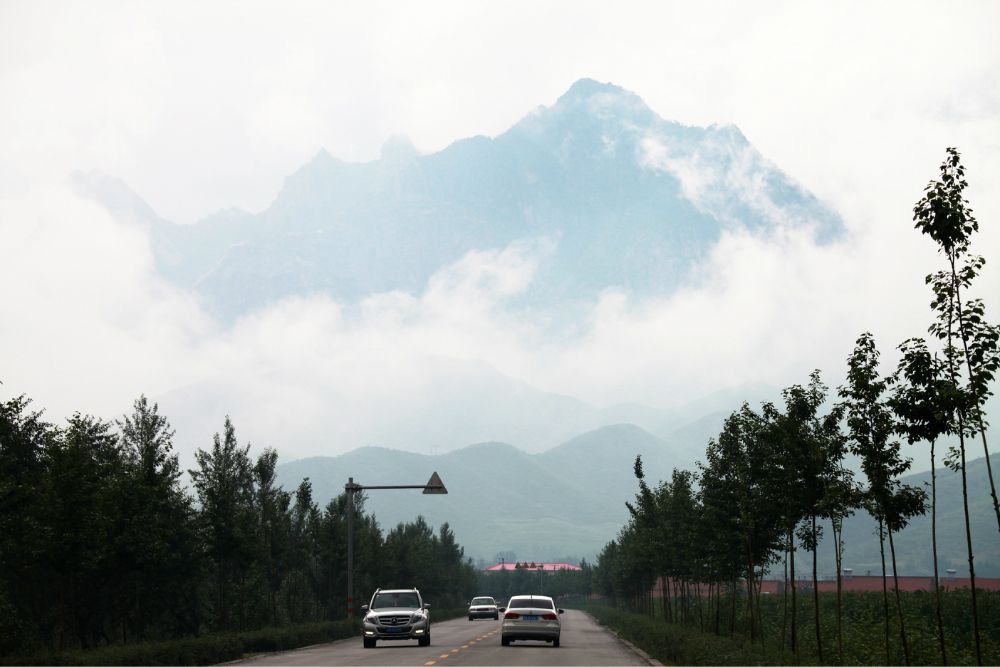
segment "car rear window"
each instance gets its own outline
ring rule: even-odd
[[[516,597],[511,599],[507,609],[530,608],[555,609],[554,608],[552,601],[548,599],[540,598]]]
[[[493,598],[487,597],[479,597],[473,599],[472,602],[473,605],[491,605],[495,603]]]

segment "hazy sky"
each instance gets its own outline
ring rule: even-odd
[[[921,278],[935,265],[932,247],[911,230],[911,208],[950,145],[961,148],[971,184],[968,194],[984,229],[977,247],[992,262],[981,289],[994,316],[1000,316],[999,194],[993,185],[1000,179],[1000,2],[764,3],[453,2],[388,3],[0,2],[0,283],[5,307],[0,323],[0,378],[4,394],[27,392],[57,418],[77,409],[109,416],[122,413],[139,392],[157,395],[188,383],[235,377],[284,388],[282,400],[305,411],[321,385],[348,392],[363,377],[373,398],[395,381],[378,375],[387,352],[414,376],[427,357],[479,360],[547,391],[568,393],[602,406],[630,400],[665,406],[693,392],[757,381],[787,386],[818,366],[836,378],[857,333],[869,327],[890,347],[927,327],[929,298]],[[850,232],[844,242],[821,248],[800,234],[765,240],[736,234],[724,237],[691,289],[640,302],[612,290],[603,296],[572,339],[542,340],[536,323],[512,320],[503,299],[527,285],[546,249],[533,246],[483,249],[439,273],[422,294],[374,296],[356,320],[346,321],[340,305],[320,299],[288,302],[226,330],[203,313],[194,298],[158,280],[142,233],[122,227],[64,187],[71,171],[97,169],[122,178],[162,216],[186,224],[225,207],[263,210],[280,190],[283,180],[321,148],[347,160],[373,160],[390,134],[407,134],[421,151],[433,152],[464,136],[498,134],[539,104],[550,104],[581,76],[613,82],[639,94],[660,116],[688,124],[735,123],[763,155],[841,213]],[[281,432],[248,414],[243,431]]]

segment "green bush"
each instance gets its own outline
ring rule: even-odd
[[[264,629],[242,633],[231,633],[159,642],[149,642],[120,646],[113,646],[51,654],[39,654],[31,656],[11,656],[2,658],[2,664],[46,665],[207,665],[241,658],[247,654],[286,650],[348,638],[357,634],[357,623],[346,621],[315,623]]]
[[[240,633],[231,633],[157,642],[148,642],[119,646],[111,646],[52,654],[46,653],[27,656],[5,656],[0,659],[2,665],[208,665],[238,659],[249,654],[289,650],[343,639],[358,635],[358,622],[343,621],[312,623],[270,628]],[[432,619],[437,622],[465,616],[467,608],[456,608],[433,610]]]
[[[753,665],[782,663],[782,658],[773,648],[768,654],[758,645],[745,645],[740,641],[701,632],[695,628],[665,623],[662,618],[651,618],[647,615],[625,611],[608,606],[597,604],[579,607],[594,616],[600,623],[612,629],[621,637],[634,644],[661,662],[698,665]],[[785,655],[783,664],[793,663],[791,656]]]

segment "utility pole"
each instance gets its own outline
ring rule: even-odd
[[[353,477],[349,477],[348,482],[345,486],[347,518],[347,619],[353,619],[354,615],[353,559],[354,535],[353,525],[354,503],[354,494],[361,491],[391,489],[423,489],[422,494],[448,494],[447,490],[436,471],[425,485],[386,485],[364,486],[354,482]]]

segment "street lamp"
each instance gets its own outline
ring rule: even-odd
[[[348,619],[352,619],[354,615],[353,592],[353,546],[354,538],[353,533],[354,493],[367,490],[398,489],[422,489],[424,494],[448,494],[447,490],[436,470],[425,485],[383,485],[365,486],[354,483],[352,476],[345,487],[347,506],[347,530],[348,536],[347,559],[347,613]]]

